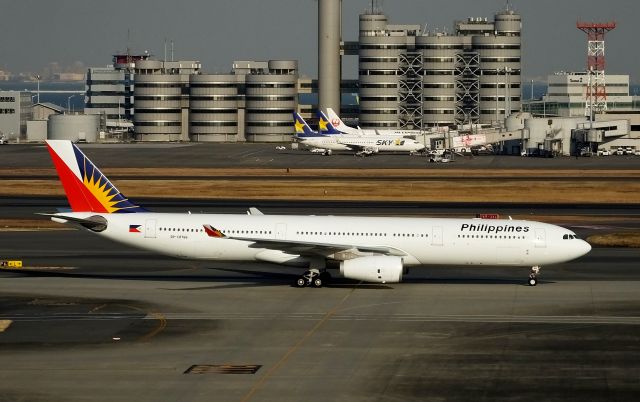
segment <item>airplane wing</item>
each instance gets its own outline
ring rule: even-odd
[[[314,255],[329,256],[341,252],[364,253],[370,253],[393,256],[407,256],[408,254],[402,250],[397,248],[381,245],[357,245],[345,243],[328,243],[290,240],[257,238],[240,236],[229,236],[214,228],[210,225],[203,225],[206,233],[211,237],[224,238],[255,242],[251,247],[258,248],[263,248],[282,251],[287,253],[291,253],[305,255]]]
[[[375,152],[375,147],[367,145],[363,145],[355,144],[345,140],[338,140],[339,143],[346,146],[351,150],[355,152],[367,152],[365,151]]]

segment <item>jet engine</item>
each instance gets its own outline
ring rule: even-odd
[[[377,283],[397,283],[401,281],[404,271],[402,258],[394,256],[368,256],[342,261],[340,264],[340,273],[346,278]]]

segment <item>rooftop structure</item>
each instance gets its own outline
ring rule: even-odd
[[[125,130],[133,118],[134,72],[135,62],[149,59],[150,55],[147,53],[135,55],[128,52],[114,55],[111,64],[106,67],[92,67],[87,70],[86,81],[85,114],[95,114],[100,115],[105,126],[112,127],[114,131]]]

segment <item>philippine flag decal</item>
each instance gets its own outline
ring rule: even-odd
[[[140,227],[141,229],[142,225],[129,225],[129,232],[132,233],[141,233]]]

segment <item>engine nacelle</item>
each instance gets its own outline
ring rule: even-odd
[[[340,264],[340,273],[346,278],[377,283],[396,283],[401,282],[404,271],[402,258],[394,256],[368,256],[342,261]]]

